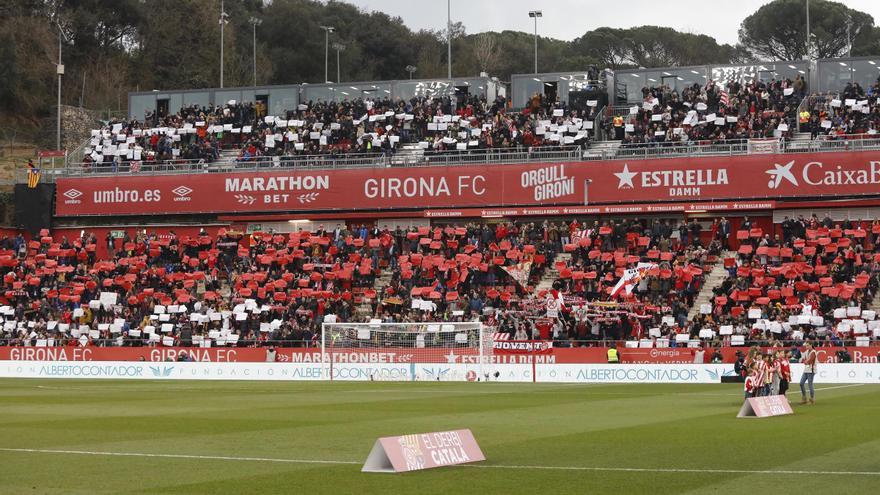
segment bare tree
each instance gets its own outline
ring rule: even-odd
[[[500,60],[500,50],[492,33],[482,33],[475,38],[474,43],[474,56],[481,72],[489,73],[497,67]]]

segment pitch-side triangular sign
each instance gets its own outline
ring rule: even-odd
[[[782,395],[773,395],[770,396],[747,398],[743,404],[737,416],[739,418],[744,418],[755,417],[759,418],[783,415],[793,414],[793,411],[786,397]]]
[[[363,467],[361,472],[379,472],[398,473],[482,461],[486,460],[470,429],[462,430],[435,432],[388,437],[384,437],[377,439]]]

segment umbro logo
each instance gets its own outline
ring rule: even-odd
[[[70,189],[63,193],[64,196],[68,198],[68,199],[75,200],[82,196],[82,192],[76,189]]]
[[[177,187],[171,191],[175,196],[173,200],[176,202],[187,202],[192,200],[189,196],[193,191],[192,189],[186,186],[181,185]]]
[[[172,190],[172,191],[175,195],[179,197],[183,197],[187,196],[193,191],[191,188],[184,186],[178,186],[178,187]]]

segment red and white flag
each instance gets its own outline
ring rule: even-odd
[[[521,287],[526,288],[528,284],[532,263],[532,261],[527,261],[512,265],[502,267],[504,271],[514,279]]]
[[[623,275],[611,291],[610,295],[613,297],[617,296],[622,290],[628,295],[632,293],[633,287],[637,284],[646,276],[648,271],[659,266],[655,263],[647,263],[639,262],[635,268],[626,269]]]
[[[571,244],[579,244],[579,240],[588,238],[591,234],[591,229],[578,229],[572,231],[571,236]]]
[[[725,107],[729,105],[729,95],[727,91],[721,90],[720,97],[720,104]]]

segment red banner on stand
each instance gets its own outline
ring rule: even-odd
[[[172,213],[200,213],[408,209],[415,207],[432,209],[447,208],[584,205],[584,197],[592,204],[679,202],[687,209],[687,202],[841,196],[877,195],[880,188],[880,162],[871,151],[804,154],[764,154],[747,156],[560,163],[415,168],[397,168],[162,175],[129,175],[57,179],[56,215],[61,216],[94,215],[134,215]]]
[[[178,347],[81,347],[67,346],[43,347],[18,347],[0,346],[0,361],[138,361],[159,362],[176,361],[184,359],[201,362],[266,362],[269,357],[269,348],[238,347],[218,348]],[[540,364],[594,364],[607,362],[607,347],[553,347],[549,341],[501,341],[496,343],[492,361],[503,364],[530,364],[533,360]],[[478,350],[468,348],[390,348],[369,350],[337,348],[333,350],[333,361],[339,363],[378,363],[399,364],[418,363],[473,364],[479,362]],[[628,348],[618,345],[621,362],[631,364],[684,364],[693,363],[696,349],[684,347],[640,349]],[[275,348],[275,361],[285,363],[314,363],[329,362],[329,356],[322,356],[319,348]],[[877,363],[880,346],[846,348],[854,363]],[[840,347],[818,347],[817,352],[820,363],[837,362],[837,352],[844,349]],[[746,347],[724,347],[720,349],[724,363],[734,363],[737,351],[748,352]],[[714,349],[705,348],[703,362],[710,362]]]

